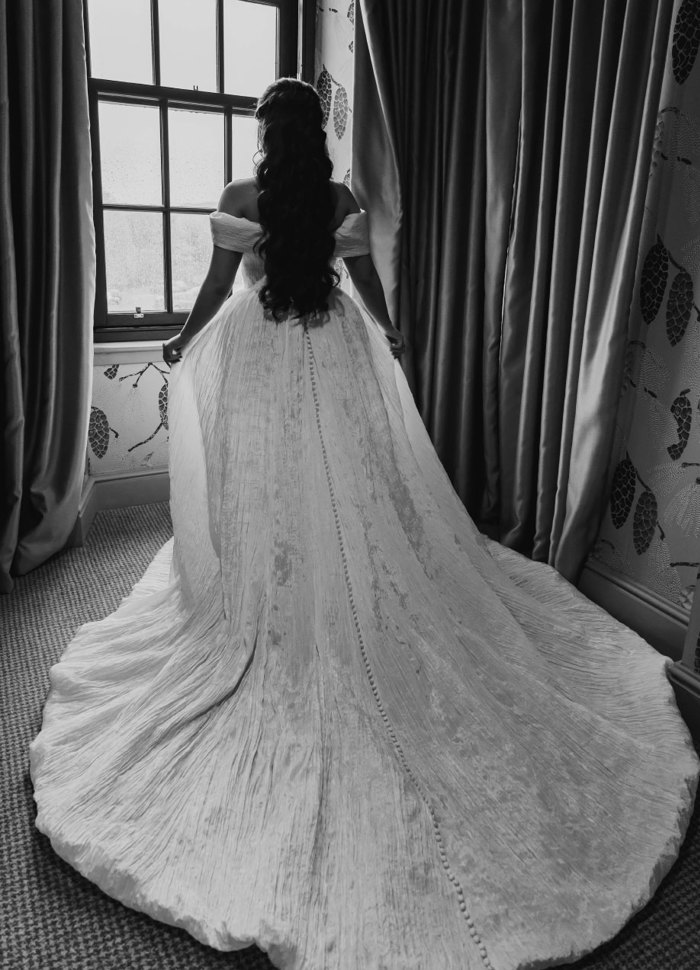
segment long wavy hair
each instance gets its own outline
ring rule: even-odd
[[[266,280],[260,291],[260,300],[266,311],[277,321],[291,313],[297,318],[327,310],[330,292],[340,279],[331,264],[335,242],[331,225],[335,210],[335,198],[331,183],[332,163],[328,155],[321,103],[314,86],[296,79],[281,78],[271,84],[259,99],[255,114],[260,124],[260,149],[262,156],[257,166],[258,208],[263,234],[256,248],[263,258]]]

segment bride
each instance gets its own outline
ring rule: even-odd
[[[261,297],[262,307],[276,319],[292,311],[295,318],[328,309],[327,301],[338,275],[328,264],[333,254],[342,255],[349,274],[366,307],[389,340],[395,358],[404,350],[404,336],[391,325],[379,278],[369,253],[360,251],[367,246],[365,220],[356,220],[355,250],[342,245],[337,251],[334,235],[350,215],[362,212],[348,186],[331,181],[332,165],[325,147],[326,135],[319,123],[320,104],[313,86],[285,78],[272,85],[261,99],[256,112],[263,155],[256,177],[227,184],[219,203],[219,213],[244,219],[267,232],[259,251],[265,254],[264,266],[266,278]],[[235,249],[235,237],[228,240],[214,231],[214,247],[209,271],[183,330],[163,345],[164,362],[172,364],[182,359],[182,350],[209,321],[229,294],[243,254]],[[289,167],[292,158],[296,167]]]
[[[257,106],[262,154],[256,178],[227,186],[211,219],[214,247],[209,271],[183,331],[164,345],[164,358],[173,365],[170,386],[171,506],[174,534],[115,613],[81,628],[52,672],[42,726],[29,751],[39,827],[62,857],[111,896],[222,951],[259,945],[277,967],[292,970],[514,970],[568,963],[613,936],[651,897],[678,854],[692,812],[700,765],[666,675],[667,659],[583,597],[557,573],[484,538],[474,526],[437,458],[397,360],[405,344],[389,318],[369,252],[367,218],[348,189],[331,181],[319,97],[303,82],[283,78],[268,89]],[[344,259],[365,308],[336,287],[333,256]],[[227,297],[239,267],[248,286]]]

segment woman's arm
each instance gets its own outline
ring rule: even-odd
[[[214,245],[209,267],[192,309],[180,333],[163,344],[163,359],[170,364],[180,360],[182,350],[191,340],[213,317],[226,299],[233,285],[243,254]],[[239,208],[250,195],[252,180],[237,180],[226,185],[221,193],[217,210],[233,215],[240,215]]]
[[[242,253],[229,250],[214,246],[208,271],[200,289],[192,309],[180,333],[163,343],[163,357],[166,363],[173,364],[181,359],[183,349],[191,340],[213,317],[225,301],[233,285],[241,261]]]
[[[395,330],[390,320],[381,282],[371,257],[367,254],[357,256],[343,258],[344,262],[353,283],[367,310],[383,331],[387,333]]]
[[[393,327],[389,315],[381,282],[370,255],[365,254],[358,256],[344,258],[344,262],[353,283],[367,311],[376,322],[389,341],[393,356],[396,357],[405,350],[405,341],[401,333]]]
[[[344,262],[355,288],[368,312],[389,340],[392,354],[396,359],[405,349],[405,338],[391,323],[381,282],[370,254],[364,254],[358,256],[344,257]],[[360,212],[361,208],[349,187],[341,183],[334,183],[338,201],[338,208],[336,214],[342,220],[347,214]]]

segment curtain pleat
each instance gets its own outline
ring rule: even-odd
[[[424,422],[459,495],[481,528],[507,545],[553,566],[574,581],[596,534],[605,499],[605,474],[611,451],[651,147],[673,4],[672,0],[657,0],[642,7],[628,0],[447,0],[436,6],[427,0],[361,0],[357,17],[353,187],[371,217],[371,236],[393,319],[410,343],[403,365]]]
[[[22,575],[62,549],[75,523],[83,477],[91,391],[95,256],[86,64],[81,0],[17,3],[0,0],[0,295],[2,371],[2,445],[0,543],[0,592],[12,590],[12,575]]]

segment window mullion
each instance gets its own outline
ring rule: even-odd
[[[164,209],[163,205],[147,204],[125,203],[117,203],[111,202],[103,204],[103,209],[111,211],[141,212],[156,213],[162,213]]]
[[[160,100],[161,118],[161,156],[163,200],[163,248],[165,299],[166,312],[173,313],[171,259],[170,180],[169,151],[168,101],[165,97]]]
[[[152,58],[154,85],[159,87],[161,83],[160,62],[160,48],[159,13],[158,0],[151,0],[152,41]]]
[[[230,107],[224,109],[225,134],[224,155],[224,163],[225,185],[232,181],[232,120],[233,114]]]
[[[298,39],[298,68],[301,79],[313,85],[315,77],[315,37],[316,5],[307,2],[302,4],[302,11],[299,20],[299,28],[302,34]]]
[[[219,94],[223,94],[224,90],[225,53],[224,48],[224,0],[216,0],[216,44],[217,66],[217,90]],[[232,112],[230,102],[224,105],[224,179],[226,185],[232,180]]]
[[[220,94],[224,92],[224,60],[225,56],[224,47],[224,13],[223,6],[224,0],[217,0],[216,23],[217,66],[217,90]]]
[[[167,97],[172,105],[180,106],[197,110],[215,110],[229,105],[241,111],[251,111],[256,105],[256,97],[211,92],[189,91],[177,88],[129,82],[123,82],[99,78],[91,80],[98,85],[100,93],[107,99],[137,103],[154,103],[160,97]]]
[[[293,1],[283,0],[277,6],[278,16],[277,76],[296,76],[298,71],[298,9]]]

